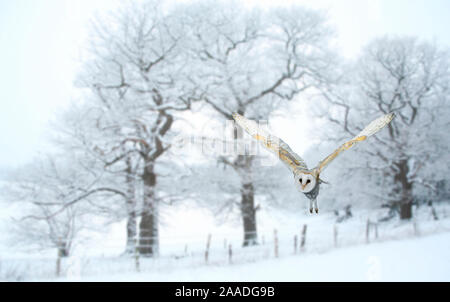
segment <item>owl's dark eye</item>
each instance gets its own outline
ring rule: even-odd
[[[302,183],[302,178],[301,179],[300,177],[299,182]]]
[[[306,182],[307,184],[311,182],[311,180],[309,178]]]

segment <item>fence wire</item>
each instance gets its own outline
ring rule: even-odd
[[[112,274],[158,272],[177,269],[186,269],[202,266],[216,266],[237,265],[262,261],[266,259],[283,258],[291,256],[300,257],[305,254],[322,253],[333,249],[389,240],[395,240],[436,233],[450,230],[447,223],[419,223],[415,221],[393,224],[376,224],[365,217],[351,223],[307,225],[306,232],[302,232],[305,226],[296,229],[288,228],[258,230],[256,245],[243,247],[244,234],[210,233],[201,235],[195,234],[188,236],[173,236],[160,240],[160,245],[156,248],[157,254],[153,257],[147,257],[138,251],[147,245],[140,246],[138,239],[133,252],[127,254],[123,253],[127,248],[123,245],[109,245],[102,250],[106,253],[86,256],[74,256],[62,258],[54,257],[13,257],[0,252],[0,280],[11,280],[15,281],[52,279],[56,277],[68,278],[66,280],[78,280],[85,276],[108,275]],[[208,246],[208,237],[210,241]]]

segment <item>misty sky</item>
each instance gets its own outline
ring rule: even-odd
[[[104,10],[118,3],[113,0],[0,0],[0,168],[17,166],[33,158],[37,151],[44,148],[45,134],[48,130],[48,121],[52,119],[57,111],[63,108],[74,98],[76,91],[72,86],[73,79],[80,57],[79,52],[87,35],[86,26],[88,20],[96,10]],[[376,36],[387,34],[400,34],[415,35],[425,39],[434,40],[446,46],[450,46],[449,21],[450,1],[444,0],[300,0],[296,1],[283,1],[283,3],[296,2],[316,8],[324,8],[328,9],[332,24],[336,25],[339,37],[339,45],[344,55],[348,57],[355,56],[363,45]],[[247,0],[248,5],[262,5],[268,7],[282,1],[256,0]]]

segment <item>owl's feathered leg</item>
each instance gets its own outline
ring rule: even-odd
[[[313,206],[314,200],[312,199],[310,199],[310,209],[309,210],[312,215],[313,212]]]
[[[319,212],[318,207],[318,202],[316,198],[314,201],[315,207],[315,211],[318,215],[318,210]]]

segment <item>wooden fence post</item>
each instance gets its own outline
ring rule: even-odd
[[[232,262],[232,244],[229,244],[228,249],[228,259],[230,265]]]
[[[208,263],[209,255],[209,251],[211,240],[211,234],[208,234],[206,247],[205,254],[205,263]]]
[[[435,208],[432,206],[431,207],[431,213],[433,217],[434,220],[439,220],[439,219],[436,212]]]
[[[301,242],[300,247],[301,251],[304,251],[306,240],[307,225],[305,224],[304,223],[303,229],[301,234],[302,234]]]
[[[61,273],[61,253],[59,249],[58,250],[56,264],[56,277],[59,277]]]
[[[334,239],[334,247],[336,248],[338,245],[338,228],[336,224],[334,226],[333,233],[334,237],[333,235]]]
[[[366,243],[369,243],[369,237],[370,233],[369,235],[370,227],[370,219],[367,219],[366,226]]]
[[[297,254],[298,240],[298,236],[296,235],[294,235],[294,254]]]
[[[136,238],[135,240],[135,266],[136,272],[140,272],[140,256],[138,244],[138,240]]]
[[[416,220],[414,220],[413,223],[413,228],[414,234],[415,236],[419,235],[419,233]]]
[[[62,244],[61,245],[62,239],[60,238],[58,238],[57,251],[56,269],[56,277],[59,277],[61,273],[61,264],[62,252],[61,248]]]
[[[275,258],[278,258],[278,238],[277,231],[278,230],[274,229],[274,254]]]

